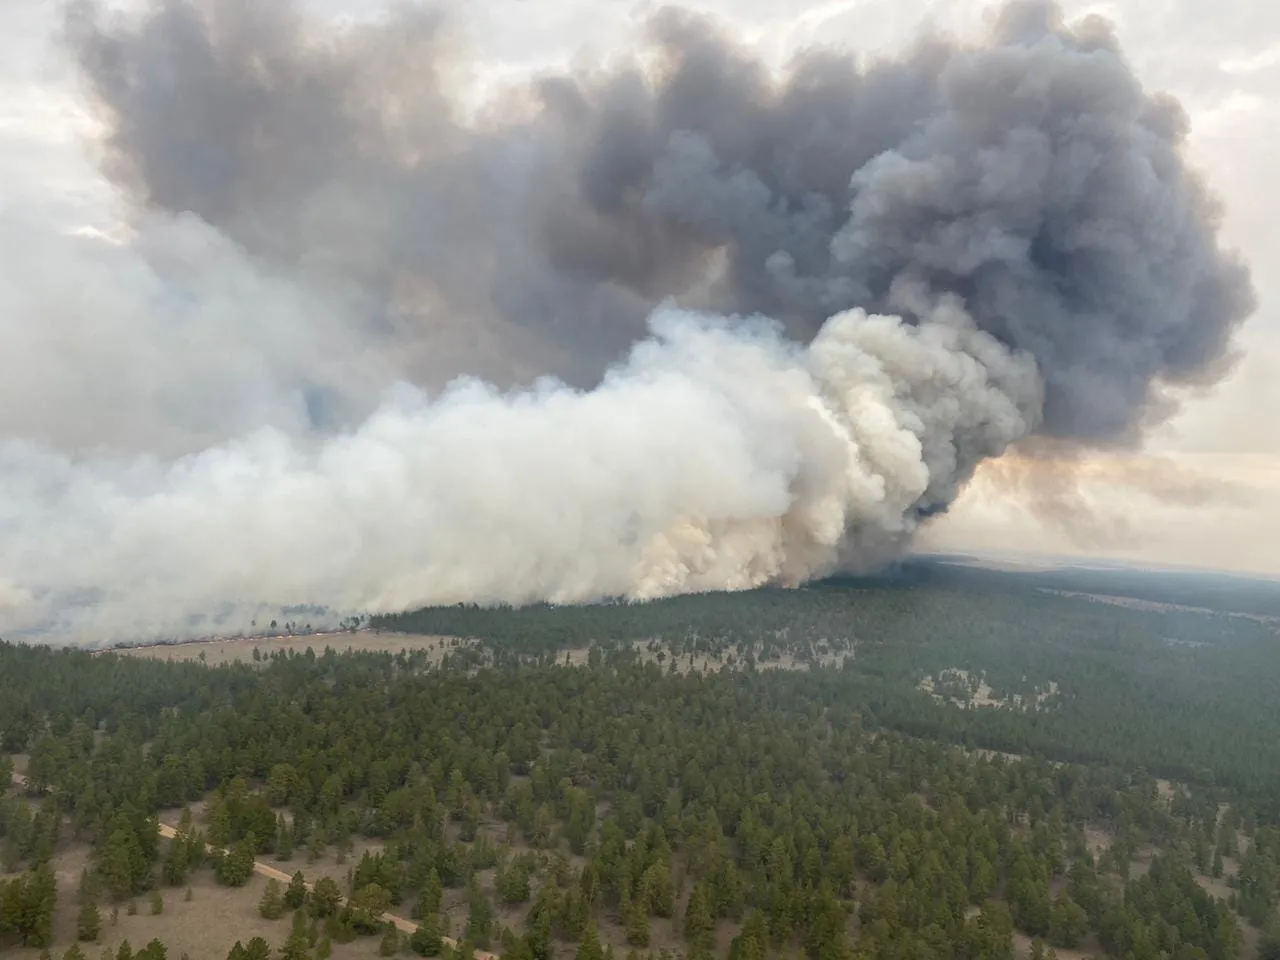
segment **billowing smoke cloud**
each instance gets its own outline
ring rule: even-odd
[[[138,18],[110,18],[88,1],[72,7],[67,30],[107,129],[105,169],[131,207],[131,235],[111,246],[61,238],[74,278],[21,268],[0,279],[0,336],[19,345],[2,363],[27,370],[23,407],[7,399],[0,467],[0,612],[19,627],[109,637],[189,633],[240,625],[272,604],[322,604],[338,610],[386,610],[430,602],[584,600],[799,582],[843,565],[869,565],[902,548],[919,524],[948,505],[979,464],[1033,433],[1070,445],[1129,444],[1170,408],[1170,389],[1211,382],[1228,368],[1232,333],[1254,305],[1246,268],[1218,245],[1216,204],[1180,155],[1187,123],[1177,104],[1142,90],[1101,21],[1066,27],[1047,4],[1013,3],[979,45],[926,37],[901,58],[860,64],[845,52],[806,52],[779,78],[698,16],[668,8],[650,19],[644,47],[594,72],[545,77],[464,111],[466,60],[438,14],[411,9],[381,24],[336,31],[280,2],[169,0]],[[77,336],[110,338],[118,329],[121,367],[115,389]]]

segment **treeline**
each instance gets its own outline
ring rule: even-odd
[[[1144,768],[1160,776],[1229,788],[1249,800],[1269,821],[1280,822],[1280,648],[1275,625],[1222,616],[1137,610],[1052,595],[1031,587],[1016,587],[998,573],[923,565],[897,580],[822,584],[807,588],[684,597],[649,603],[573,607],[487,608],[456,606],[374,618],[377,629],[478,638],[489,647],[491,662],[550,661],[566,648],[660,643],[674,658],[711,657],[714,667],[732,662],[763,663],[787,655],[810,665],[842,658],[841,674],[820,681],[859,703],[875,723],[911,734],[1050,759]],[[970,710],[935,702],[918,688],[922,679],[956,667],[984,677],[998,700],[1055,682],[1060,693],[1032,716],[1024,709]],[[474,650],[457,654],[473,665],[486,659]]]
[[[1225,841],[1218,814],[1221,790],[1195,787],[1166,805],[1149,774],[1113,767],[987,758],[886,728],[871,675],[854,671],[679,673],[644,660],[629,645],[597,649],[582,668],[511,662],[500,669],[428,668],[420,654],[279,655],[260,667],[208,668],[0,646],[0,699],[24,697],[30,784],[41,798],[42,827],[8,799],[1,841],[15,863],[38,871],[59,843],[78,838],[94,845],[87,902],[124,903],[164,885],[182,887],[200,870],[233,887],[246,882],[255,855],[283,861],[349,851],[357,835],[380,841],[384,848],[353,865],[346,891],[314,888],[298,909],[309,955],[342,937],[385,933],[377,918],[388,908],[422,923],[414,950],[429,956],[452,928],[466,951],[489,948],[521,960],[622,951],[640,956],[673,939],[690,959],[729,955],[739,960],[800,952],[814,960],[1008,958],[1015,930],[1048,947],[1089,945],[1137,960],[1234,957],[1242,936],[1233,912],[1204,893],[1193,879]],[[1255,807],[1241,801],[1229,814],[1257,848],[1257,866],[1241,872],[1239,899],[1264,926],[1275,919],[1275,849]],[[159,838],[157,810],[208,799],[204,823],[185,817],[171,842]],[[1134,855],[1148,847],[1164,850],[1143,878],[1128,877]],[[1108,834],[1108,854],[1095,857],[1085,827]],[[110,682],[121,699],[103,703],[94,687]],[[11,677],[22,677],[39,692],[19,691]]]

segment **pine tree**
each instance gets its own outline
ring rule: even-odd
[[[281,960],[307,960],[309,953],[309,944],[305,931],[295,927],[280,949]]]
[[[77,939],[82,942],[91,942],[96,941],[101,931],[101,917],[97,905],[91,900],[86,899],[80,906],[77,916]]]
[[[165,883],[170,886],[180,886],[186,882],[189,867],[188,858],[188,845],[184,834],[180,833],[170,841],[162,868],[162,877]]]
[[[311,894],[311,904],[314,915],[322,919],[333,915],[336,911],[341,900],[341,892],[332,878],[326,876],[321,878],[315,885]]]
[[[62,960],[86,960],[85,955],[78,944],[74,944],[64,952]]]
[[[711,913],[708,893],[704,885],[699,883],[694,886],[686,911],[683,929],[685,941],[689,945],[691,953],[708,954],[714,949],[715,924]]]
[[[435,957],[439,955],[443,945],[443,941],[439,914],[434,912],[425,915],[414,932],[410,935],[409,944],[410,948],[417,954],[424,957]]]
[[[284,907],[295,911],[305,905],[308,894],[305,878],[301,871],[296,871],[293,875],[289,884],[283,895]]]
[[[96,902],[99,896],[98,885],[95,874],[86,868],[81,870],[77,893],[77,902],[82,904],[88,901]]]
[[[164,908],[164,902],[162,894],[158,889],[152,893],[150,907],[152,916],[163,914]]]
[[[469,912],[464,937],[472,944],[484,948],[489,946],[493,921],[493,910],[488,898],[480,888],[473,883],[469,893]]]
[[[423,917],[439,913],[443,894],[443,886],[438,871],[433,867],[430,871],[424,884],[419,901],[419,914]]]
[[[282,862],[290,860],[293,855],[294,845],[293,832],[282,813],[278,817],[276,846],[276,859]]]
[[[635,947],[647,947],[650,941],[651,931],[650,922],[643,904],[637,901],[633,901],[626,886],[624,884],[619,909],[619,918],[623,926],[626,939],[629,944]]]
[[[604,960],[604,953],[600,943],[596,926],[593,922],[588,924],[582,940],[577,951],[575,960]]]
[[[379,944],[379,955],[383,957],[389,957],[393,956],[399,952],[401,943],[399,933],[393,924],[387,924],[387,928]]]
[[[751,913],[738,936],[734,938],[730,951],[730,960],[765,960],[765,944],[768,937],[767,928],[763,914],[756,910]]]
[[[244,838],[235,845],[230,852],[218,865],[216,873],[218,882],[224,885],[234,887],[245,886],[252,876],[254,863],[254,852],[253,837],[249,836]]]
[[[528,918],[530,929],[525,939],[534,960],[552,960],[554,953],[552,934],[552,903],[550,897],[550,891],[545,888],[540,893],[535,905]]]
[[[285,911],[285,906],[282,889],[279,881],[274,878],[269,878],[259,904],[259,912],[262,917],[269,920],[279,919]]]

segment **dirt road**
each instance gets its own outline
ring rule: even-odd
[[[253,866],[254,872],[270,879],[274,879],[287,886],[291,881],[291,875],[264,862],[255,859]],[[390,923],[403,933],[410,934],[416,931],[418,924],[406,918],[388,913],[383,915],[382,919]],[[162,837],[173,839],[179,831],[173,826],[160,821],[159,830]],[[498,960],[497,954],[476,950],[474,954],[477,960]],[[12,779],[14,784],[25,789],[28,785],[26,777],[20,774],[14,773]],[[444,936],[443,941],[446,945],[454,948],[458,947],[458,940]],[[312,890],[312,884],[307,882],[308,891]],[[211,851],[217,849],[210,847]]]

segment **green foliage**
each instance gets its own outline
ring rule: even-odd
[[[29,746],[44,796],[41,808],[0,795],[0,855],[33,877],[60,843],[59,822],[93,844],[93,869],[82,883],[80,915],[93,908],[90,880],[117,903],[152,893],[156,879],[181,887],[206,866],[204,839],[188,814],[171,843],[159,843],[156,809],[208,795],[207,828],[217,880],[233,886],[248,882],[255,854],[353,850],[360,837],[380,846],[350,861],[350,903],[327,877],[309,897],[301,873],[263,893],[264,915],[300,908],[281,954],[299,959],[362,934],[382,934],[387,911],[421,920],[407,946],[419,956],[458,955],[495,945],[495,899],[518,934],[501,930],[501,953],[517,960],[608,957],[603,941],[644,949],[674,926],[691,960],[722,954],[716,925],[734,925],[731,958],[1009,960],[1016,929],[1043,951],[1100,944],[1115,956],[1227,959],[1243,939],[1233,913],[1200,890],[1194,874],[1232,857],[1234,903],[1251,923],[1271,925],[1280,905],[1280,840],[1273,743],[1242,727],[1235,691],[1272,735],[1277,669],[1253,622],[1158,614],[1029,591],[998,594],[978,580],[942,576],[933,584],[836,586],[581,609],[429,611],[387,624],[447,626],[487,642],[451,646],[441,666],[424,653],[271,655],[258,668],[177,664],[0,646],[0,737]],[[33,917],[18,879],[0,889],[0,949],[21,944]],[[445,951],[444,901],[467,909],[462,948]],[[1129,876],[1136,852],[1161,850],[1145,876]],[[1177,776],[1188,785],[1162,797],[1151,771]],[[590,646],[584,667],[564,666],[565,647]],[[1086,829],[1109,838],[1095,863]],[[977,705],[981,684],[1003,707]]]
[[[269,878],[258,906],[259,913],[264,919],[275,920],[283,916],[286,906],[283,891],[279,881],[274,878]]]
[[[335,916],[342,899],[341,892],[336,883],[329,877],[325,876],[315,883],[311,893],[310,901],[312,913],[317,917],[323,919]]]
[[[43,864],[13,879],[0,881],[0,945],[8,939],[22,946],[47,949],[52,943],[52,927],[57,898],[56,879],[50,866]]]
[[[433,912],[424,916],[419,924],[409,938],[409,948],[418,955],[425,957],[434,957],[439,956],[443,947],[443,940],[439,915]]]
[[[270,946],[262,937],[253,937],[246,945],[237,940],[228,953],[227,960],[270,960],[271,952]]]
[[[388,957],[396,955],[400,951],[401,943],[401,939],[398,930],[392,925],[388,924],[379,945],[379,955],[383,957]]]
[[[585,933],[576,953],[575,960],[604,960],[604,951],[601,945],[598,931],[595,924],[588,924]]]
[[[238,841],[216,865],[216,878],[219,883],[231,887],[240,887],[246,885],[252,877],[254,864],[254,843],[252,837],[245,837]]]
[[[381,925],[381,917],[391,908],[392,900],[390,892],[376,883],[362,885],[351,897],[347,908],[350,921],[359,933],[367,935],[375,933]]]
[[[76,927],[77,939],[82,942],[93,942],[97,940],[102,926],[100,913],[97,905],[91,900],[85,899],[81,904],[77,912]]]
[[[308,897],[308,892],[305,878],[302,871],[296,871],[292,876],[289,884],[283,894],[283,905],[290,910],[298,910],[306,904]]]
[[[295,927],[279,950],[281,960],[309,960],[310,954],[310,945],[305,930],[300,930]]]
[[[493,908],[486,894],[477,886],[473,885],[468,894],[468,915],[464,937],[470,944],[486,949],[491,943],[494,920]]]

